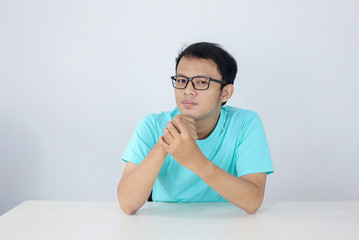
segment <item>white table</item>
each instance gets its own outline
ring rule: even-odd
[[[223,240],[232,239],[283,239],[287,240],[298,239],[303,240],[316,239],[359,239],[359,202],[289,202],[265,203],[257,213],[253,215],[247,214],[242,210],[229,203],[147,203],[134,216],[128,216],[123,213],[116,202],[75,202],[53,201],[26,201],[0,217],[0,240],[21,240],[34,239],[39,240],[44,239],[48,240],[63,239],[99,239],[103,240],[114,239],[215,239]]]

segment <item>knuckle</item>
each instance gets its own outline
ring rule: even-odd
[[[180,120],[184,117],[183,116],[179,114],[180,115],[176,115],[175,118],[176,120]]]

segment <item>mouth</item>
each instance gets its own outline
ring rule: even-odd
[[[190,100],[183,100],[182,103],[184,107],[189,108],[190,108],[197,105],[198,104],[194,101]]]

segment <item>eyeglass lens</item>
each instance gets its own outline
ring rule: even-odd
[[[209,79],[204,77],[193,77],[192,80],[195,89],[207,89],[209,85]],[[183,77],[177,77],[173,78],[174,87],[177,88],[181,89],[186,88],[187,85],[189,80],[187,78]]]

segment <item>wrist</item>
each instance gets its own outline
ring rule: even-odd
[[[154,147],[154,150],[164,158],[166,158],[168,154],[166,150],[162,146],[158,140]]]
[[[193,166],[192,171],[200,177],[202,178],[204,176],[208,174],[210,170],[210,166],[212,165],[212,162],[205,157],[201,152],[197,158],[197,159],[198,160],[193,162],[197,163]]]

